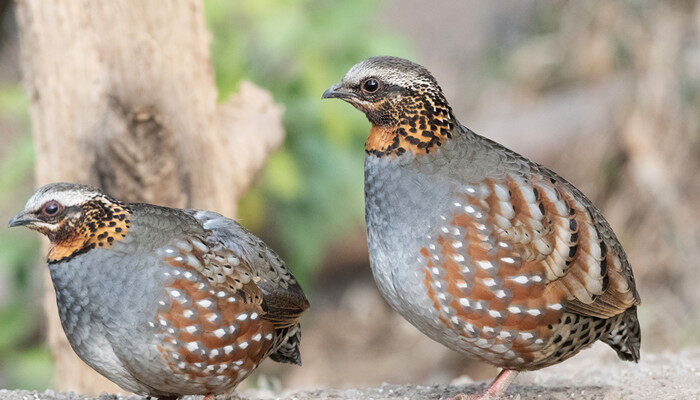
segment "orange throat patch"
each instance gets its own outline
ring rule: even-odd
[[[125,237],[130,226],[131,214],[127,207],[121,204],[110,203],[100,203],[98,207],[87,207],[83,210],[84,216],[73,226],[64,221],[59,229],[65,232],[61,239],[51,243],[48,255],[48,264],[65,261],[98,247],[105,248],[109,247],[116,241],[120,241]]]
[[[372,124],[368,137],[365,143],[365,152],[370,153],[374,150],[386,153],[398,138],[396,134],[393,133],[393,129]]]
[[[451,133],[443,129],[437,129],[434,131],[426,130],[422,132],[418,132],[415,127],[406,125],[395,127],[390,127],[380,126],[372,124],[368,137],[365,143],[365,152],[370,155],[381,157],[388,155],[393,156],[399,156],[405,153],[409,152],[415,155],[422,155],[427,154],[432,150],[442,145],[451,137]]]

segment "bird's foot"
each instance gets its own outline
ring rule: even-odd
[[[493,400],[497,399],[504,394],[507,388],[517,375],[518,371],[503,369],[498,375],[487,389],[482,394],[478,395],[459,394],[450,400]]]

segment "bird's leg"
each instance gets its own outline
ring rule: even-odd
[[[505,391],[518,374],[518,371],[513,370],[503,369],[497,376],[482,396],[486,399],[491,398],[497,398],[506,392]]]
[[[208,394],[210,395],[206,395],[203,399],[204,400],[212,400],[214,399],[214,395],[212,394]]]
[[[513,370],[503,369],[492,382],[488,388],[479,396],[473,396],[461,394],[454,397],[452,400],[487,400],[496,399],[505,393],[505,391],[518,374],[518,371]]]

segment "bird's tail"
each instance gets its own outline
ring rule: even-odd
[[[617,324],[613,326],[611,330],[600,339],[613,348],[617,353],[619,358],[623,360],[638,362],[640,355],[641,333],[640,327],[637,316],[637,310],[635,305],[625,311]]]
[[[289,328],[284,328],[287,332],[285,333],[286,339],[284,339],[275,352],[270,355],[271,359],[277,362],[284,363],[290,363],[292,364],[301,365],[301,357],[299,348],[301,337],[301,329],[299,323]]]

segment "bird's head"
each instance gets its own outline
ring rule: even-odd
[[[55,262],[64,260],[96,247],[108,247],[115,241],[124,238],[130,224],[130,210],[125,204],[110,197],[98,190],[89,186],[69,183],[52,183],[38,189],[27,202],[24,209],[10,220],[9,227],[24,226],[42,233],[50,240],[49,262]]]
[[[323,93],[322,98],[339,98],[351,104],[364,113],[373,126],[366,144],[366,152],[376,156],[399,155],[409,152],[417,154],[424,154],[442,145],[446,139],[450,138],[456,122],[451,109],[438,83],[427,69],[410,61],[395,57],[381,56],[367,59],[353,66],[346,74],[340,83],[332,86]]]

